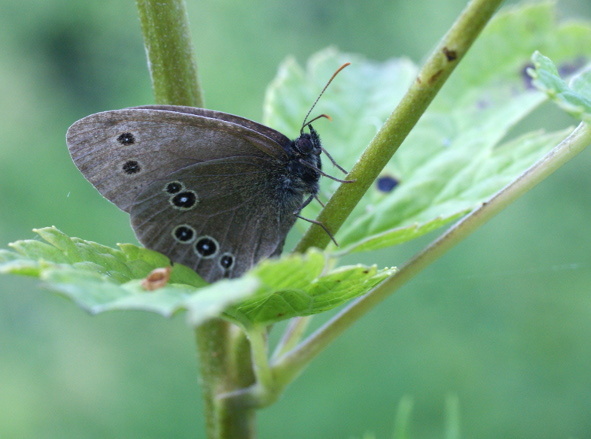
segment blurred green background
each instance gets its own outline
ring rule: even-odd
[[[353,438],[372,431],[379,438],[389,437],[397,404],[405,394],[413,398],[412,438],[442,438],[445,397],[456,394],[460,403],[463,438],[591,438],[591,151],[585,152],[456,248],[350,330],[312,364],[278,403],[260,413],[260,438]],[[67,127],[77,119],[94,112],[153,102],[134,1],[73,2],[64,0],[0,0],[0,248],[14,240],[34,237],[31,228],[54,225],[68,234],[110,245],[135,241],[127,216],[98,195],[71,163],[64,140]],[[203,438],[203,422],[192,334],[181,315],[169,321],[151,314],[123,312],[90,317],[71,303],[39,288],[35,280],[0,276],[0,438]],[[261,120],[264,91],[285,56],[294,54],[300,62],[329,45],[379,60],[404,55],[420,63],[464,6],[465,0],[334,1],[300,0],[259,1],[188,0],[189,14],[207,107]],[[429,240],[365,256],[364,263],[399,264]],[[559,17],[591,18],[591,3],[586,0],[559,0]],[[532,127],[560,128],[574,122],[548,108],[528,120]]]

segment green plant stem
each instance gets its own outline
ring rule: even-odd
[[[235,327],[219,318],[205,323],[195,329],[196,344],[200,359],[200,378],[204,401],[207,437],[211,439],[246,439],[254,437],[255,412],[252,407],[237,404],[235,400],[219,398],[220,395],[230,392],[234,389],[248,387],[254,382],[250,360],[250,345],[243,334],[237,332]],[[194,59],[186,9],[184,0],[136,0],[144,39],[156,104],[182,105],[203,107],[203,100]]]
[[[310,317],[292,318],[276,348],[273,354],[272,361],[278,358],[295,347],[305,332],[311,319]]]
[[[444,234],[400,268],[398,272],[366,295],[354,301],[297,347],[279,358],[272,366],[275,376],[281,376],[282,381],[289,381],[297,376],[306,365],[333,340],[377,304],[393,293],[425,268],[512,202],[528,191],[591,144],[591,125],[582,122],[569,136],[515,180],[452,227]]]
[[[414,82],[399,104],[376,135],[346,178],[356,182],[352,184],[342,184],[331,198],[317,219],[335,234],[392,157],[425,111],[456,66],[501,4],[503,0],[472,0],[466,7],[425,63]],[[325,248],[331,239],[320,226],[312,225],[293,251],[302,253],[311,247]],[[292,320],[283,338],[285,346],[292,347],[297,343],[302,333],[298,328],[306,326],[310,317],[303,317]],[[285,352],[284,346],[280,349]]]
[[[235,389],[252,385],[252,379],[244,374],[240,368],[244,365],[245,361],[237,361],[236,352],[247,352],[240,348],[240,335],[230,323],[217,319],[205,323],[196,329],[196,338],[198,350],[200,354],[201,387],[204,395],[207,437],[211,439],[248,439],[254,437],[255,429],[255,411],[251,405],[246,406],[235,399],[222,398],[218,396],[231,392]]]
[[[247,331],[252,349],[252,361],[254,372],[256,378],[255,383],[255,398],[252,403],[257,407],[262,407],[268,405],[276,399],[274,393],[275,388],[273,375],[269,365],[268,354],[267,332],[265,327],[261,326],[256,326]]]
[[[399,147],[425,111],[447,79],[500,5],[503,0],[472,0],[467,6],[427,60],[409,90],[369,145],[346,179],[357,181],[352,184],[342,184],[331,198],[317,219],[335,234]],[[331,239],[320,226],[312,225],[294,250],[301,253],[313,246],[324,249]]]
[[[149,67],[155,98],[157,104],[181,105],[203,107],[203,99],[201,90],[198,80],[196,64],[194,58],[186,9],[184,0],[136,0],[143,35],[149,63]]]
[[[461,14],[422,68],[410,89],[377,134],[347,177],[357,181],[353,184],[344,184],[339,187],[317,219],[335,233],[388,162],[434,98],[459,61],[464,55],[503,0],[472,0]],[[345,314],[345,320],[333,319],[301,345],[297,345],[310,317],[293,319],[278,346],[273,357],[271,372],[274,382],[273,394],[277,395],[299,374],[312,358],[347,327],[359,318],[362,314],[349,316]],[[331,239],[321,227],[313,225],[304,236],[295,249],[296,252],[303,252],[313,245],[324,249]],[[232,399],[246,405],[251,404],[259,398],[262,390],[256,385],[223,396]]]

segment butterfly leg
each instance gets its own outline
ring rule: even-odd
[[[323,208],[325,207],[325,203],[322,202],[320,198],[316,195],[313,196]]]
[[[316,198],[316,194],[312,194],[307,198],[297,210],[293,212],[294,214],[294,215],[298,216],[298,215],[306,206],[310,204],[312,200]]]
[[[323,223],[319,221],[307,218],[304,217],[296,213],[294,213],[296,217],[316,225],[320,226],[327,234],[336,246],[338,246],[338,244],[336,240],[333,235]]]
[[[327,174],[317,167],[309,163],[304,160],[300,159],[299,162],[300,163],[305,166],[317,172],[321,175],[341,183],[353,183],[357,180],[345,180],[339,179],[328,174]]]
[[[319,201],[322,206],[323,204],[318,198],[316,194],[312,194],[307,198],[297,210],[293,212],[296,217],[316,225],[320,226],[327,234],[335,244],[337,246],[339,246],[333,235],[323,223],[319,221],[310,219],[304,217],[299,214],[311,201],[315,199]]]

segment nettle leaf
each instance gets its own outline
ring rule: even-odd
[[[555,24],[553,3],[518,6],[501,13],[490,23],[369,192],[336,236],[340,253],[371,250],[398,244],[415,238],[458,218],[487,200],[564,138],[568,131],[551,133],[535,132],[507,139],[509,131],[547,98],[533,87],[527,71],[534,50],[549,51],[562,68],[572,71],[582,67],[591,57],[591,28],[587,22]],[[329,48],[310,59],[305,70],[289,58],[283,65],[276,80],[268,90],[265,108],[265,120],[271,126],[293,135],[299,131],[302,118],[328,78],[344,61],[353,63],[335,79],[312,114],[328,113],[333,119],[332,123],[317,120],[315,127],[322,137],[324,147],[346,168],[351,166],[383,123],[415,77],[418,68],[404,58],[381,63],[371,62],[357,55],[344,54]],[[326,193],[332,192],[337,184],[324,177],[322,189]],[[316,202],[303,215],[313,218],[320,209]],[[339,177],[338,172],[325,158],[325,171]]]
[[[536,69],[529,69],[528,72],[533,78],[532,84],[537,88],[548,95],[559,107],[574,117],[586,122],[591,122],[591,65],[571,79],[569,84],[561,78],[560,74],[554,63],[547,57],[536,51],[532,57],[532,61]]]
[[[339,267],[333,270],[328,270],[326,256],[316,249],[311,249],[305,256],[294,254],[285,256],[277,260],[267,260],[254,269],[251,274],[257,277],[261,283],[261,290],[254,296],[233,307],[229,312],[232,317],[243,324],[268,324],[293,317],[317,314],[334,308],[354,298],[365,294],[395,272],[395,268],[378,270],[375,266],[370,267],[359,265]]]
[[[55,227],[34,230],[45,241],[25,240],[9,244],[13,251],[0,250],[0,272],[37,277],[43,280],[47,287],[69,298],[82,308],[93,314],[117,310],[136,310],[152,312],[168,317],[181,310],[187,311],[189,324],[197,325],[212,317],[220,317],[246,324],[276,321],[291,317],[314,314],[337,306],[368,291],[388,276],[393,271],[360,266],[330,269],[325,255],[314,249],[305,255],[293,255],[265,262],[240,279],[225,280],[209,285],[189,268],[177,263],[171,268],[169,283],[153,291],[146,291],[142,286],[142,280],[155,269],[170,266],[168,258],[157,252],[129,244],[122,245],[115,249],[77,238],[71,238]],[[290,298],[288,288],[293,291]],[[286,304],[291,308],[285,311]]]

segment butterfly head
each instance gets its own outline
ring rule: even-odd
[[[305,133],[301,132],[299,137],[294,141],[294,148],[297,153],[302,157],[315,156],[319,156],[323,150],[322,145],[321,147],[320,139],[317,133],[311,125],[308,125],[310,133]]]

